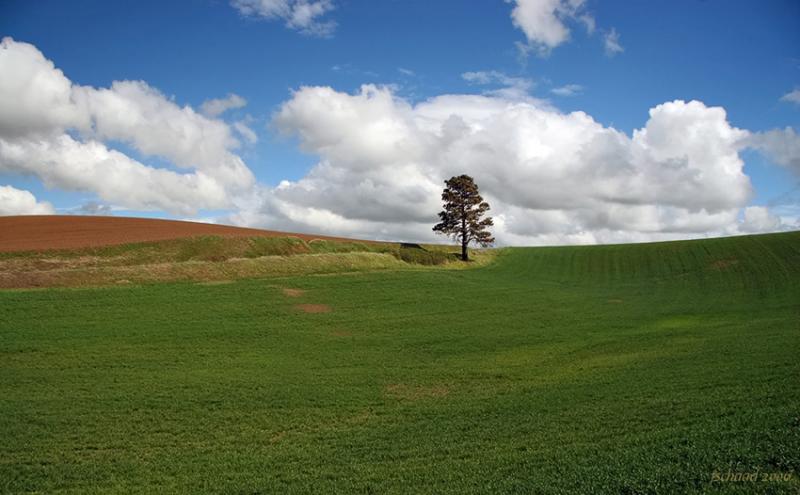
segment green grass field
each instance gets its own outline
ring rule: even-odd
[[[800,232],[698,241],[616,246],[504,249],[488,266],[465,270],[430,268],[244,280],[222,284],[172,283],[113,287],[0,291],[0,491],[53,493],[168,492],[267,493],[799,493],[800,484]],[[759,481],[712,481],[713,473],[757,473]],[[779,475],[781,480],[762,481],[763,475]]]

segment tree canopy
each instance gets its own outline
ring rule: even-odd
[[[494,225],[491,217],[482,218],[490,208],[489,204],[484,201],[473,178],[467,175],[459,175],[445,181],[445,187],[442,194],[443,210],[439,214],[440,222],[433,227],[433,231],[439,233],[447,235],[462,245],[462,260],[469,261],[467,247],[471,242],[485,247],[492,244],[495,240],[488,228]]]

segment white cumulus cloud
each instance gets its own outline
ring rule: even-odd
[[[331,36],[336,27],[336,22],[329,20],[323,20],[323,17],[335,8],[333,0],[232,0],[230,4],[243,15],[268,19],[280,19],[284,21],[286,26],[307,35],[324,37]]]
[[[224,208],[230,204],[226,189],[216,180],[200,171],[193,173],[179,173],[164,169],[147,166],[94,140],[78,141],[67,134],[62,134],[51,139],[21,139],[10,142],[0,138],[0,169],[7,172],[36,175],[48,187],[66,190],[92,192],[105,201],[112,202],[134,210],[164,210],[172,213],[189,215],[195,213],[200,206],[204,208]]]
[[[760,151],[776,163],[786,167],[796,174],[800,175],[800,135],[792,127],[787,127],[783,129],[774,129],[769,131],[753,133],[747,138],[746,143],[751,147]]]
[[[230,205],[231,195],[253,186],[255,180],[250,170],[234,151],[240,144],[226,122],[201,115],[188,106],[181,107],[143,81],[116,81],[108,88],[96,88],[74,84],[33,45],[4,38],[0,46],[0,138],[0,171],[38,176],[47,186],[95,193],[104,200],[132,209],[158,209],[189,215],[202,208],[222,208]],[[176,167],[190,170],[185,173],[149,166],[107,146],[104,141],[125,142],[143,155],[164,158]]]
[[[51,204],[47,202],[39,202],[31,192],[24,190],[17,189],[11,186],[0,186],[0,216],[13,215],[41,215],[52,214],[55,212]]]
[[[238,134],[251,144],[255,144],[258,140],[258,136],[247,123],[246,121],[237,121],[232,124],[234,129],[236,130]]]
[[[775,231],[780,229],[782,223],[780,218],[770,212],[768,208],[761,206],[749,206],[744,209],[743,213],[743,217],[739,225],[739,230],[745,233],[751,233]]]
[[[103,140],[117,140],[127,142],[144,154],[165,157],[180,168],[196,168],[226,184],[245,187],[252,183],[252,175],[240,158],[230,151],[240,145],[225,122],[208,118],[196,112],[189,106],[180,107],[153,88],[140,81],[115,81],[110,88],[94,88],[78,85],[73,89],[77,99],[87,111],[93,125],[93,132],[88,134]]]
[[[564,22],[582,16],[592,21],[586,25],[594,29],[594,19],[582,12],[584,5],[584,0],[515,0],[515,5],[511,14],[513,24],[525,34],[530,47],[537,49],[541,54],[545,54],[559,45],[569,40],[570,30]]]
[[[570,24],[582,24],[588,35],[593,35],[597,29],[595,17],[586,10],[586,0],[505,0],[514,4],[511,15],[513,25],[522,31],[526,38],[527,43],[518,43],[517,47],[524,56],[533,51],[541,56],[547,56],[555,48],[569,41],[571,36]],[[601,29],[604,47],[606,55],[610,57],[625,51],[620,42],[620,34],[613,28],[609,30]]]
[[[796,88],[795,89],[784,95],[779,99],[782,101],[788,102],[800,105],[800,89]]]
[[[208,117],[214,118],[230,110],[246,107],[247,101],[242,97],[235,94],[230,94],[224,98],[206,100],[201,105],[201,112]]]
[[[583,86],[576,84],[568,84],[563,86],[562,86],[551,89],[550,92],[558,96],[566,97],[578,95],[583,92],[584,89]]]
[[[0,136],[9,137],[50,134],[54,129],[75,128],[85,130],[90,128],[90,119],[88,113],[75,99],[71,82],[33,45],[15,42],[10,38],[4,38],[0,44],[0,132]]]

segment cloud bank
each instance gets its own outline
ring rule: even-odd
[[[298,138],[303,151],[320,156],[320,162],[300,181],[284,181],[276,188],[261,188],[231,219],[238,223],[304,231],[411,240],[431,240],[443,180],[463,172],[473,176],[493,208],[496,237],[505,244],[595,243],[696,237],[781,228],[767,210],[744,209],[753,193],[739,153],[750,133],[731,126],[723,108],[709,107],[698,101],[671,101],[652,108],[643,126],[629,135],[601,124],[583,112],[563,113],[530,99],[518,99],[496,95],[443,95],[414,105],[396,96],[390,88],[365,84],[356,94],[341,93],[329,87],[303,87],[276,112],[273,124],[284,134]],[[481,82],[484,74],[472,74],[466,78]]]
[[[259,184],[236,152],[241,138],[254,143],[258,138],[243,120],[229,124],[217,117],[245,102],[235,95],[206,102],[203,113],[179,105],[143,81],[118,81],[103,89],[73,83],[32,45],[5,38],[0,49],[0,173],[35,176],[48,188],[95,193],[99,203],[135,211],[160,210],[188,218],[205,209],[230,211],[227,222],[282,230],[411,241],[437,240],[432,232],[444,179],[464,173],[474,176],[492,207],[496,237],[501,244],[556,244],[661,240],[800,228],[791,217],[780,218],[764,207],[749,205],[753,192],[739,152],[753,147],[800,176],[800,136],[791,128],[754,133],[731,126],[724,109],[693,101],[670,101],[651,108],[641,127],[629,134],[602,124],[583,112],[563,113],[546,101],[529,96],[533,82],[494,71],[468,72],[461,77],[474,84],[501,86],[478,94],[445,94],[414,104],[396,95],[391,87],[365,85],[352,95],[326,86],[301,87],[275,111],[271,128],[298,141],[302,150],[320,159],[304,177],[272,187]],[[53,207],[25,191],[1,185],[0,214],[53,213]],[[164,165],[152,166],[132,157],[128,149]],[[581,89],[573,85],[553,90],[554,94],[571,95]]]
[[[143,81],[116,81],[108,88],[96,88],[74,84],[33,45],[4,38],[0,44],[0,139],[0,172],[35,175],[48,187],[95,193],[101,199],[134,210],[163,210],[175,214],[191,215],[203,208],[217,209],[231,206],[231,196],[254,185],[254,176],[234,150],[240,145],[226,122],[201,115],[188,106],[182,108]],[[167,160],[173,167],[158,168],[146,165],[106,145],[108,141],[124,143],[144,156],[154,156]]]

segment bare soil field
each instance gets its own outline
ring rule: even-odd
[[[175,239],[200,236],[246,237],[295,237],[308,241],[316,239],[337,240],[348,240],[334,237],[290,233],[203,223],[170,220],[120,217],[46,215],[48,216],[14,216],[0,217],[0,252],[29,251],[37,251],[57,249],[73,249]]]

